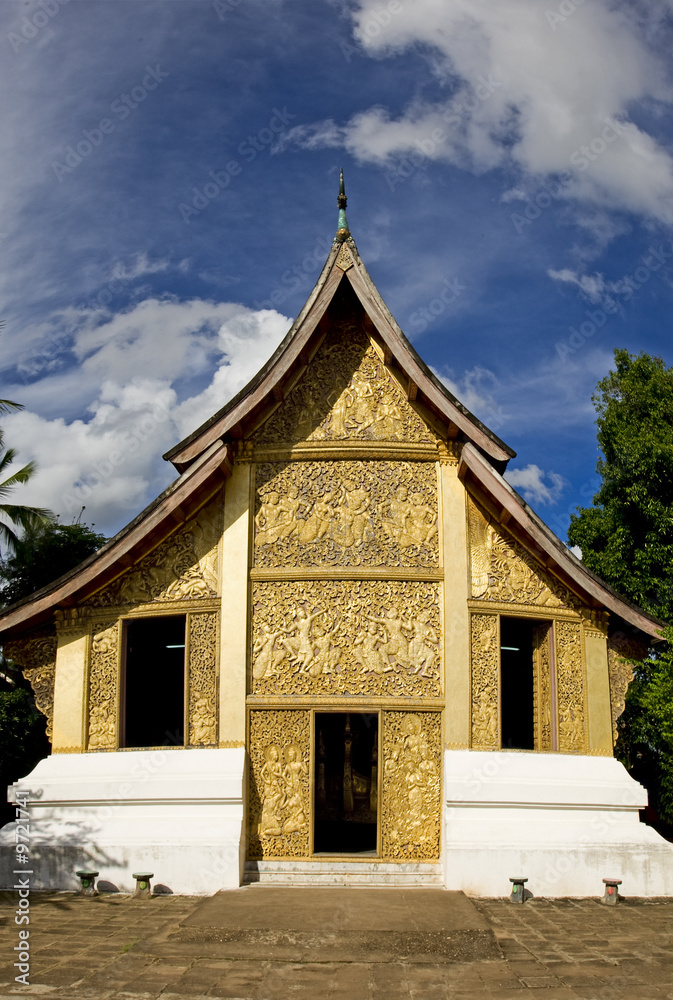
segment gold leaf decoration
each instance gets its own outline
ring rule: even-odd
[[[306,373],[255,437],[256,444],[290,444],[302,441],[341,441],[356,440],[420,442],[434,443],[436,438],[409,402],[377,353],[363,329],[356,322],[337,322],[326,336]]]
[[[252,692],[261,695],[385,695],[407,697],[439,697],[441,693],[440,669],[442,660],[440,640],[439,584],[426,582],[350,581],[260,582],[253,585]]]
[[[382,851],[383,857],[395,860],[432,860],[440,857],[442,747],[441,742],[441,714],[437,712],[408,712],[386,711],[383,715],[383,746]]]
[[[256,567],[397,566],[435,567],[439,565],[437,476],[435,462],[348,461],[295,462],[264,463],[256,468],[256,492],[254,561]]]
[[[253,710],[250,714],[249,752],[250,756],[249,783],[249,858],[256,859],[271,857],[284,858],[307,858],[309,853],[309,820],[310,798],[309,778],[310,746],[310,715],[309,711]]]

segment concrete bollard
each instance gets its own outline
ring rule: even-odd
[[[513,883],[510,898],[511,902],[522,904],[525,902],[525,884],[528,880],[527,878],[517,877],[510,877],[510,882]]]
[[[618,886],[622,884],[622,880],[613,878],[603,878],[602,880],[605,886],[604,894],[601,901],[605,904],[610,905],[617,905],[619,901],[619,897]]]
[[[154,877],[154,873],[142,872],[138,873],[133,873],[133,878],[136,879],[136,888],[134,893],[134,897],[141,898],[147,898],[151,897],[151,885],[150,880]]]
[[[84,896],[92,896],[99,895],[95,887],[95,878],[99,875],[99,871],[79,870],[76,873],[80,880],[80,887],[77,894]]]

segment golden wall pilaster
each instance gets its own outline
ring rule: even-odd
[[[56,624],[57,642],[54,687],[54,708],[52,746],[53,752],[82,752],[86,747],[87,670],[89,647],[89,632],[87,624],[76,610],[68,612],[56,611]]]
[[[444,459],[439,466],[441,489],[441,538],[444,572],[444,652],[446,701],[445,718],[445,737],[448,748],[463,749],[470,747],[470,627],[467,602],[470,595],[468,589],[468,551],[465,490],[457,475],[457,463]]]
[[[246,671],[248,642],[248,566],[250,546],[250,525],[252,465],[246,462],[237,462],[226,484],[221,569],[220,685],[219,698],[219,711],[220,721],[219,744],[228,746],[245,744]]]

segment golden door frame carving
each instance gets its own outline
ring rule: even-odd
[[[313,849],[317,755],[315,744],[315,715],[326,711],[342,714],[353,713],[354,706],[341,704],[301,708],[265,709],[250,708],[248,715],[248,748],[250,760],[248,783],[248,859],[253,860],[310,860],[315,857]],[[372,713],[378,716],[377,823],[377,857],[340,854],[329,856],[343,861],[416,862],[438,861],[441,853],[443,744],[441,711],[395,710],[362,704],[357,706],[358,713]],[[316,859],[323,860],[328,856],[321,853]]]
[[[161,610],[157,615],[137,614],[90,623],[87,680],[87,732],[86,749],[92,751],[120,749],[123,706],[122,702],[125,634],[125,622],[151,617],[170,617],[172,610]],[[184,746],[217,746],[219,726],[218,714],[219,658],[219,611],[181,607],[178,613],[185,615],[184,706]]]
[[[500,620],[502,616],[524,618],[537,623],[533,630],[534,752],[555,752],[579,754],[587,753],[586,716],[586,668],[582,620],[557,617],[543,617],[525,610],[514,616],[508,606],[490,613],[480,610],[471,612],[470,672],[471,748],[481,750],[501,750],[500,659]]]

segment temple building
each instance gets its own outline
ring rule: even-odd
[[[612,755],[616,727],[632,672],[628,662],[660,639],[661,625],[590,573],[502,478],[513,451],[466,409],[428,369],[398,327],[365,269],[348,228],[342,184],[337,237],[309,300],[272,359],[235,398],[165,456],[178,470],[175,482],[103,548],[70,573],[0,616],[0,637],[8,657],[21,667],[47,720],[53,753],[9,791],[30,801],[33,886],[76,888],[75,869],[92,868],[113,887],[133,889],[133,871],[145,870],[174,892],[204,893],[249,882],[437,885],[478,895],[506,895],[510,876],[525,876],[534,895],[599,895],[602,876],[619,877],[627,895],[673,895],[673,846],[638,819],[647,794]],[[14,884],[14,827],[0,832],[3,885]]]

